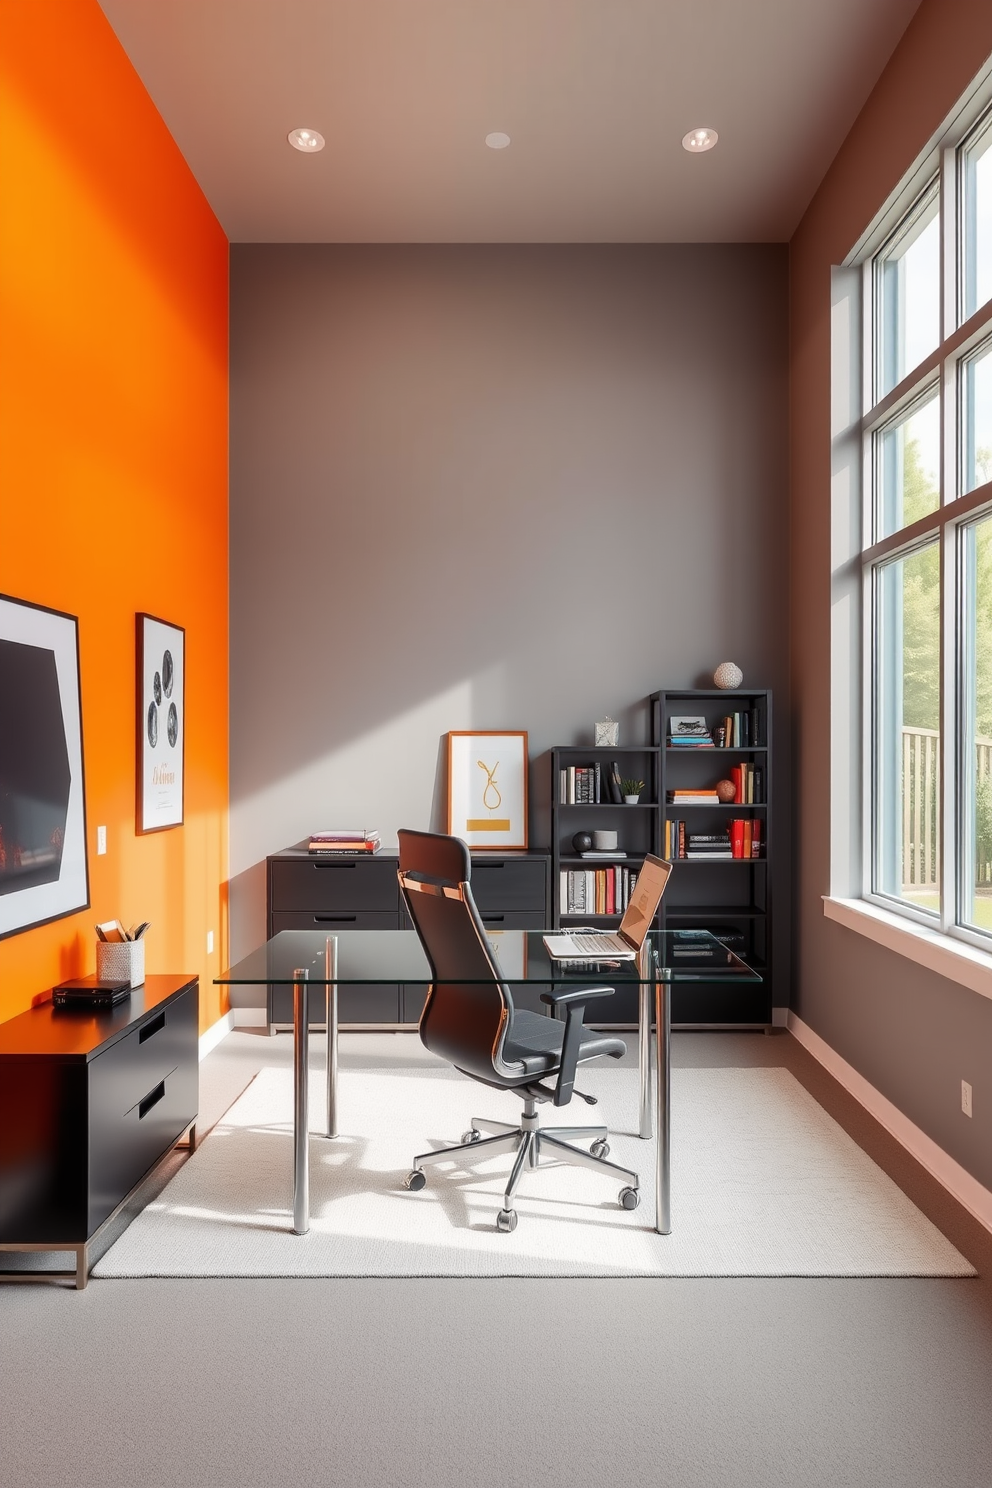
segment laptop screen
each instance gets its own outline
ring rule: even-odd
[[[634,948],[639,949],[652,925],[672,870],[672,864],[648,854],[639,872],[635,888],[619,927],[619,935]]]

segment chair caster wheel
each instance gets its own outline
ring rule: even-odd
[[[590,1149],[590,1154],[596,1158],[605,1159],[609,1154],[611,1149],[609,1143],[603,1139],[597,1139],[592,1145]]]
[[[517,1225],[517,1214],[515,1210],[509,1210],[503,1209],[497,1214],[496,1223],[497,1230],[504,1233],[512,1233],[515,1229]]]
[[[464,1144],[475,1143],[481,1140],[481,1133],[473,1128],[468,1130],[461,1135],[461,1142]]]
[[[639,1191],[631,1187],[624,1187],[618,1196],[621,1207],[625,1210],[633,1210],[638,1207],[640,1199]]]
[[[426,1175],[422,1170],[416,1169],[412,1169],[405,1177],[403,1181],[408,1190],[413,1191],[418,1191],[423,1189],[426,1184]]]

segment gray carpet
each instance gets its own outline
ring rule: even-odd
[[[0,1374],[4,1398],[0,1483],[9,1488],[329,1488],[471,1488],[491,1480],[511,1488],[668,1488],[976,1488],[992,1479],[992,1285],[992,1241],[788,1036],[675,1035],[675,1062],[682,1066],[787,1067],[980,1270],[978,1280],[185,1280],[105,1281],[79,1294],[52,1286],[0,1287]],[[218,1115],[262,1064],[289,1063],[290,1039],[238,1034],[227,1040],[204,1065],[202,1112]]]

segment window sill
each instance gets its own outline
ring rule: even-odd
[[[862,900],[823,896],[824,913],[826,917],[948,979],[967,987],[985,997],[992,998],[992,955],[946,935],[936,932]]]

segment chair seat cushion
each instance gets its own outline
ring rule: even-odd
[[[518,1066],[521,1077],[532,1077],[557,1069],[562,1049],[565,1026],[563,1021],[515,1008],[511,1028],[504,1042],[502,1056],[504,1064],[516,1072]],[[589,1029],[583,1031],[578,1058],[579,1062],[602,1056],[621,1057],[626,1051],[626,1045],[622,1039]]]

